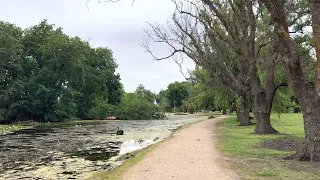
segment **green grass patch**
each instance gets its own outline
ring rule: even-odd
[[[258,177],[259,176],[266,177],[270,177],[277,176],[279,173],[273,170],[263,170],[261,171],[256,173]]]
[[[293,160],[283,160],[282,157],[286,155],[296,153],[293,151],[284,151],[265,148],[261,146],[261,142],[287,139],[302,140],[304,136],[302,114],[282,114],[279,118],[277,114],[273,114],[271,117],[271,125],[280,133],[276,135],[253,135],[254,126],[249,126],[245,127],[239,126],[234,115],[220,123],[221,128],[217,132],[219,139],[219,147],[227,156],[231,157],[234,167],[238,172],[242,179],[289,179],[319,179],[320,175],[320,164],[318,163],[301,162]]]

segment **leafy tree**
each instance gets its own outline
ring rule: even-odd
[[[0,102],[0,120],[12,121],[19,120],[56,121],[60,121],[68,119],[75,115],[81,118],[100,118],[104,116],[106,111],[111,107],[120,103],[123,92],[119,74],[115,74],[117,65],[110,49],[104,48],[93,48],[86,42],[77,37],[70,37],[62,32],[62,28],[56,28],[45,20],[38,24],[27,29],[23,30],[9,23],[0,22],[0,38],[1,42],[0,49],[0,59],[1,63],[0,68],[1,73],[0,78],[0,97],[4,100]]]
[[[190,101],[195,107],[195,108],[197,111],[202,110],[211,110],[215,108],[214,103],[214,93],[213,88],[211,88],[203,83],[197,82],[199,83],[194,84],[191,89],[191,94]]]
[[[143,98],[147,100],[151,103],[155,103],[156,101],[156,95],[149,90],[145,89],[145,87],[144,86],[140,84],[140,86],[139,84],[135,92],[137,96],[140,96],[138,97]]]
[[[153,103],[152,103],[145,98],[137,95],[136,93],[126,93],[123,98],[122,102],[120,104],[117,108],[116,113],[120,118],[120,119],[127,120],[147,120],[154,119],[154,115],[158,112],[157,106]]]
[[[315,0],[304,1],[306,0],[287,2],[288,1],[266,0],[261,0],[261,1],[269,11],[270,18],[274,24],[274,27],[277,28],[276,33],[278,40],[278,44],[277,48],[282,56],[282,60],[288,81],[294,92],[295,96],[300,104],[304,119],[305,139],[305,147],[299,151],[298,156],[302,160],[320,161],[320,123],[319,119],[320,115],[320,100],[318,92],[320,85],[320,75],[319,71],[320,57],[320,45],[319,41],[320,33],[319,29],[320,9],[320,2]],[[293,24],[302,24],[298,22],[305,22],[308,16],[312,19],[313,36],[314,47],[316,54],[316,69],[315,74],[316,78],[310,81],[307,75],[303,72],[302,60],[303,56],[299,50],[299,46],[296,45],[294,36],[290,36],[290,26]]]
[[[183,103],[184,101],[188,100],[189,96],[189,87],[190,85],[186,82],[175,82],[170,84],[169,84],[167,89],[166,92],[166,96],[169,102],[170,107],[172,108],[176,107],[180,107]]]
[[[170,112],[172,111],[172,107],[171,109],[169,102],[170,103],[167,97],[166,96],[166,90],[162,90],[159,92],[160,93],[156,95],[156,101],[160,111],[163,112]]]

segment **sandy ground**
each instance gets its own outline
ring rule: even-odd
[[[230,169],[226,158],[217,150],[216,143],[217,139],[215,135],[216,126],[217,122],[227,117],[228,116],[221,116],[212,120],[203,121],[192,125],[185,129],[181,130],[174,134],[173,138],[167,140],[162,143],[153,151],[146,155],[146,157],[137,164],[130,168],[123,176],[122,180],[167,180],[171,179],[180,180],[194,180],[198,179],[205,180],[213,180],[217,179],[222,180],[239,179],[237,175]]]

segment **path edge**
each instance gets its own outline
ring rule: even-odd
[[[217,116],[214,118],[206,119],[210,116],[203,116],[206,117],[205,119],[199,118],[201,120],[192,123],[183,125],[178,127],[177,130],[176,130],[167,137],[160,141],[156,143],[142,149],[129,153],[129,154],[133,155],[133,157],[127,160],[121,165],[109,171],[103,171],[103,170],[95,172],[90,173],[85,179],[88,180],[121,180],[124,173],[131,167],[138,163],[145,158],[145,156],[155,149],[160,145],[165,142],[173,138],[175,135],[177,133],[184,129],[185,129],[193,125],[204,121],[213,120],[218,118],[221,116]]]

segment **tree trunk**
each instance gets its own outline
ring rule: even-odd
[[[279,133],[271,126],[270,119],[271,110],[272,106],[273,96],[271,97],[267,97],[265,92],[261,92],[255,96],[254,100],[255,106],[256,126],[254,131],[253,134],[274,134]]]
[[[303,117],[304,119],[305,138],[305,142],[302,148],[298,149],[298,153],[297,153],[299,160],[308,161],[320,161],[320,122],[319,124],[320,111],[315,111],[312,113],[304,113]]]
[[[274,36],[272,42],[273,48],[270,49],[270,58],[269,56],[266,72],[267,75],[265,88],[262,87],[261,81],[258,72],[256,64],[251,64],[249,74],[251,79],[252,93],[254,100],[254,114],[256,118],[256,126],[253,134],[274,134],[278,133],[271,125],[270,120],[270,116],[272,108],[273,101],[274,95],[277,89],[275,82],[275,59],[277,55],[277,50],[273,47],[277,47],[278,43],[276,38],[277,36],[277,32],[274,32]],[[254,58],[254,52],[248,50],[250,57]],[[250,61],[255,62],[254,60]]]
[[[252,125],[252,122],[250,121],[250,117],[249,115],[250,109],[246,101],[244,100],[243,99],[237,111],[237,119],[239,122],[239,126],[247,126]]]

